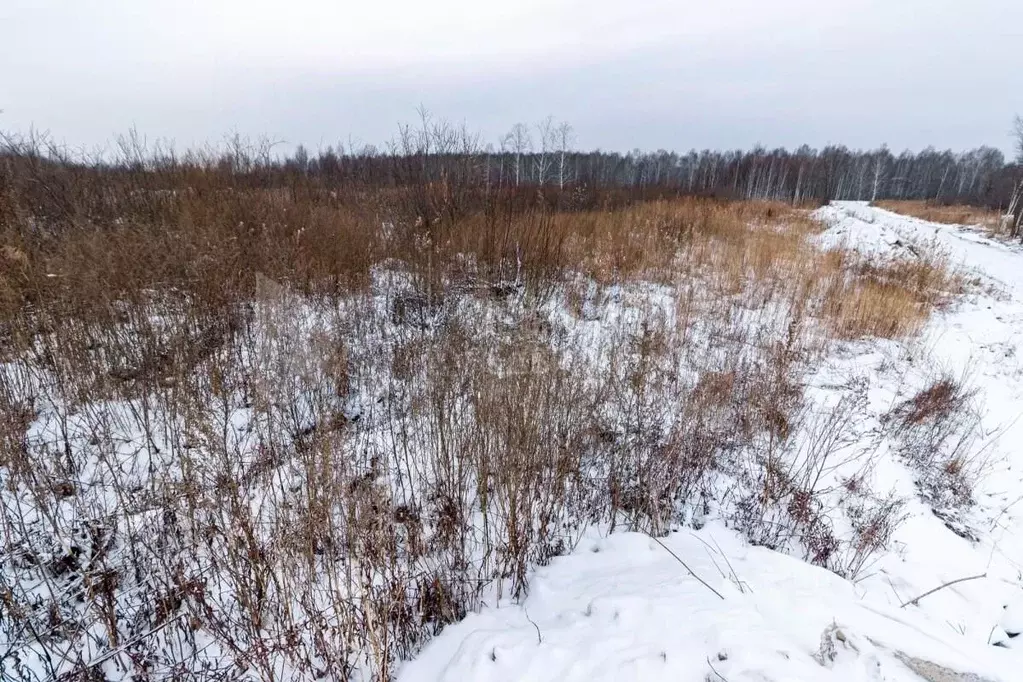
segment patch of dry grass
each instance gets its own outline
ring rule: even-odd
[[[978,225],[990,232],[1000,232],[1002,225],[1002,216],[998,211],[979,207],[960,205],[941,205],[924,201],[892,200],[874,202],[876,206],[897,213],[936,223],[974,226]]]
[[[717,476],[728,477],[742,502],[735,525],[757,541],[802,552],[810,560],[849,575],[887,540],[884,523],[865,511],[860,545],[843,548],[822,512],[820,475],[851,418],[845,406],[818,423],[807,418],[798,374],[834,340],[912,335],[956,284],[939,260],[871,263],[844,252],[821,252],[809,238],[821,228],[805,212],[776,203],[683,198],[560,206],[519,196],[452,199],[451,189],[331,190],[302,175],[268,188],[266,178],[195,169],[168,176],[139,170],[107,175],[72,168],[8,165],[0,205],[0,327],[6,355],[0,378],[0,523],[9,542],[0,595],[15,616],[0,629],[53,677],[89,674],[108,659],[156,679],[245,674],[254,679],[388,678],[397,662],[498,588],[523,593],[529,569],[572,547],[588,524],[664,532],[702,505]],[[809,431],[813,447],[793,455]]]
[[[942,258],[932,254],[923,254],[910,260],[866,261],[860,256],[846,251],[838,250],[824,254],[819,276],[828,283],[828,289],[821,299],[821,314],[836,338],[851,339],[871,336],[883,338],[903,338],[915,334],[926,322],[932,310],[963,291],[965,285],[962,276],[953,271]]]
[[[975,486],[987,465],[987,448],[979,447],[981,420],[977,402],[977,390],[968,386],[964,380],[941,374],[925,388],[894,406],[884,418],[893,435],[900,453],[916,472],[917,482],[923,496],[932,506],[934,512],[952,531],[975,541],[975,535],[963,518],[963,510],[969,508]]]

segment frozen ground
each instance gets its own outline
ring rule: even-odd
[[[871,481],[875,490],[891,490],[907,500],[906,520],[897,530],[889,552],[863,570],[855,583],[782,554],[748,545],[712,517],[700,531],[681,530],[658,542],[646,536],[628,533],[585,539],[573,553],[534,571],[528,596],[521,603],[499,602],[447,629],[399,672],[401,682],[484,680],[651,680],[744,682],[978,680],[1009,682],[1023,678],[1023,654],[1014,649],[1013,636],[1023,629],[1023,433],[1023,383],[1018,346],[1023,342],[1023,251],[985,238],[973,231],[903,217],[860,203],[840,202],[818,212],[830,227],[821,238],[824,245],[846,245],[873,255],[910,256],[927,244],[944,252],[952,263],[977,276],[982,286],[933,318],[921,338],[910,343],[872,342],[843,346],[809,378],[809,393],[824,403],[865,382],[867,402],[859,432],[870,434],[892,406],[921,390],[942,373],[960,378],[979,392],[980,426],[971,448],[987,464],[971,507],[952,515],[921,499],[915,484],[919,476],[880,441]],[[912,601],[946,582],[969,577],[965,581]]]

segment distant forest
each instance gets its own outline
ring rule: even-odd
[[[1023,175],[1023,165],[1008,162],[1000,150],[986,146],[967,151],[926,149],[895,154],[886,147],[865,152],[834,144],[818,150],[805,145],[795,150],[756,148],[750,150],[677,152],[662,150],[651,152],[583,152],[572,149],[572,128],[549,118],[532,128],[518,123],[496,146],[483,144],[463,129],[425,119],[419,129],[402,128],[399,138],[383,152],[371,146],[327,148],[312,157],[301,146],[284,164],[291,169],[369,185],[401,185],[424,180],[432,182],[471,181],[489,188],[534,187],[652,188],[677,193],[739,199],[765,199],[799,203],[838,200],[922,200],[942,204],[960,203],[1006,210]]]
[[[851,150],[842,146],[829,146],[819,150],[805,146],[795,150],[757,148],[747,151],[634,152],[567,152],[552,162],[541,153],[480,152],[464,159],[453,153],[424,163],[423,172],[436,182],[454,176],[469,162],[480,183],[496,188],[514,186],[541,186],[648,187],[676,190],[680,193],[743,199],[765,199],[798,202],[806,201],[907,199],[1006,208],[1016,181],[1023,169],[1014,164],[1007,165],[1001,151],[986,146],[966,152],[940,151],[929,148],[917,153],[906,151],[896,155],[885,148],[871,151]],[[379,153],[338,153],[331,148],[311,158],[300,153],[285,164],[308,173],[369,184],[401,185],[408,176],[407,159]]]
[[[582,204],[591,205],[593,198],[615,193],[633,198],[672,195],[712,196],[727,199],[763,199],[801,204],[843,200],[920,200],[938,204],[964,204],[1011,211],[1023,178],[1023,124],[1018,119],[1021,158],[1010,162],[1000,150],[985,146],[966,151],[928,149],[894,153],[886,147],[866,151],[833,144],[818,150],[805,145],[795,150],[756,148],[751,150],[674,152],[665,150],[620,152],[575,150],[572,126],[548,118],[533,126],[518,124],[496,144],[485,143],[479,135],[421,112],[420,123],[399,127],[399,135],[381,149],[372,145],[338,144],[311,153],[301,144],[292,152],[281,155],[279,144],[266,138],[254,141],[235,136],[219,147],[179,153],[148,144],[135,132],[119,139],[114,159],[82,159],[38,137],[0,136],[0,157],[17,164],[16,159],[102,171],[177,171],[191,168],[218,171],[232,175],[236,184],[276,186],[298,175],[323,187],[351,188],[424,187],[478,198],[493,191],[524,195],[521,190],[538,190],[562,204],[576,195]]]

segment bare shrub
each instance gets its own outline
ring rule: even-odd
[[[972,535],[961,519],[962,512],[972,505],[974,487],[985,466],[984,448],[979,446],[980,418],[976,403],[977,390],[968,388],[962,381],[948,375],[942,375],[912,397],[895,405],[885,417],[887,427],[900,453],[915,470],[921,491],[936,513],[955,531],[966,536]]]
[[[855,578],[869,561],[887,546],[892,534],[901,522],[902,501],[892,496],[877,497],[863,486],[872,468],[876,454],[876,443],[856,430],[856,424],[864,417],[867,385],[860,383],[831,405],[793,406],[787,410],[785,428],[750,453],[754,460],[745,466],[745,475],[752,478],[753,483],[736,506],[732,521],[754,543],[776,549],[802,553],[805,560],[828,568],[846,577]]]
[[[887,547],[894,533],[905,518],[904,512],[906,501],[892,493],[882,496],[866,494],[862,491],[848,491],[849,497],[843,502],[851,527],[851,537],[842,543],[842,549],[835,563],[835,571],[854,580],[870,566],[872,560]]]

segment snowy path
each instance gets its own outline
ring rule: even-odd
[[[998,285],[998,296],[978,295],[934,317],[920,340],[905,345],[888,342],[853,344],[811,378],[811,389],[823,391],[854,372],[868,380],[871,409],[879,416],[897,400],[923,387],[940,371],[966,377],[983,399],[983,426],[990,439],[991,468],[979,488],[969,525],[979,539],[973,543],[950,531],[915,494],[911,473],[891,456],[877,466],[875,485],[910,497],[909,517],[894,537],[893,547],[856,584],[782,554],[749,545],[715,522],[699,531],[682,530],[659,543],[638,533],[583,540],[576,552],[534,572],[529,596],[521,604],[501,603],[448,628],[399,672],[400,682],[484,680],[599,680],[785,682],[825,680],[915,682],[924,679],[1012,681],[1023,679],[1023,650],[990,646],[992,640],[1008,640],[1001,626],[1017,631],[1012,619],[1023,619],[1023,421],[1017,421],[1023,402],[1023,252],[969,231],[903,217],[859,203],[840,203],[822,209],[820,216],[831,226],[824,239],[877,254],[925,241],[936,243],[957,264]],[[922,678],[906,665],[907,657],[918,657],[974,677]],[[900,608],[901,603],[949,580],[984,573],[987,577],[938,591],[915,606]],[[665,547],[683,559],[724,598],[694,580]]]

